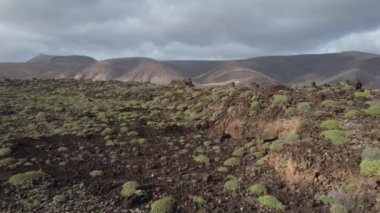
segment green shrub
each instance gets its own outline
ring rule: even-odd
[[[198,206],[202,206],[206,204],[207,203],[205,199],[201,196],[192,196],[191,198],[193,203],[194,203]]]
[[[367,160],[380,160],[380,148],[375,147],[371,147],[367,146],[368,147],[365,147],[361,154],[362,159]]]
[[[297,108],[298,112],[305,113],[309,112],[311,107],[309,102],[301,102],[297,104]]]
[[[257,151],[253,153],[253,156],[258,159],[259,159],[265,156],[265,152],[263,151]]]
[[[375,102],[377,103],[371,104],[371,106],[364,111],[367,115],[373,115],[371,116],[380,115],[380,102]]]
[[[272,209],[282,210],[286,207],[275,197],[270,195],[263,195],[258,198],[259,203],[262,205]]]
[[[322,122],[320,126],[322,129],[331,130],[339,130],[343,128],[343,126],[339,121],[331,119],[327,120],[326,120]]]
[[[13,158],[4,158],[6,159],[1,159],[0,162],[0,167],[5,167],[13,164],[17,162],[17,160]]]
[[[368,90],[364,90],[363,92],[359,91],[355,92],[354,95],[355,98],[367,98],[367,99],[372,97],[370,91]]]
[[[155,201],[155,202],[152,203],[150,213],[170,213],[174,212],[175,203],[175,199],[174,198],[169,196],[170,197],[165,197]]]
[[[240,165],[241,161],[239,158],[233,157],[231,158],[230,158],[225,161],[224,161],[223,165],[226,166],[232,167]]]
[[[94,170],[92,171],[88,174],[92,177],[97,177],[105,175],[103,174],[105,173],[101,170]]]
[[[224,189],[227,191],[238,191],[240,189],[240,185],[238,180],[236,178],[232,178],[234,179],[227,180],[224,185]]]
[[[327,108],[334,108],[338,106],[339,104],[339,102],[334,100],[325,100],[321,103],[322,107]]]
[[[353,184],[349,183],[351,184],[346,184],[343,186],[343,190],[347,193],[354,193],[357,189],[357,187]]]
[[[380,176],[380,159],[378,160],[362,160],[360,164],[360,172],[362,175],[369,176]]]
[[[274,150],[281,150],[283,147],[283,142],[280,140],[276,140],[274,141],[270,144],[269,149]]]
[[[11,149],[9,148],[0,148],[0,157],[6,156],[10,154],[11,153]]]
[[[282,104],[288,101],[288,96],[284,95],[275,95],[273,96],[274,100],[274,103],[277,104]]]
[[[53,203],[56,204],[63,203],[66,199],[67,198],[63,195],[55,195],[52,200],[53,200]]]
[[[300,139],[301,138],[299,134],[295,133],[291,133],[289,134],[284,138],[284,142],[288,144],[292,144],[298,142]]]
[[[319,195],[317,199],[323,203],[327,205],[331,204],[333,200],[330,196],[326,195]]]
[[[344,132],[339,130],[326,130],[321,133],[321,136],[333,143],[333,144],[338,145],[342,145],[348,142],[348,138],[346,137]]]
[[[125,183],[122,186],[121,194],[122,196],[127,198],[131,196],[136,192],[138,187],[139,187],[139,185],[137,181],[129,181]]]
[[[33,180],[42,178],[46,176],[47,176],[45,172],[41,171],[27,171],[29,172],[21,173],[14,175],[8,179],[8,183],[15,186],[19,186],[24,184],[28,182]]]
[[[250,142],[245,144],[244,143],[244,148],[247,149],[249,149],[255,145],[255,142]]]
[[[330,210],[329,208],[330,213],[348,213],[348,211],[343,205],[339,204],[333,204],[332,206],[331,204]]]
[[[359,112],[360,111],[353,109],[348,110],[346,113],[345,111],[344,117],[347,119],[351,119],[357,116]]]
[[[267,194],[267,190],[265,186],[262,184],[253,184],[253,185],[249,187],[250,194],[251,193],[255,195],[258,196],[266,195]]]
[[[295,116],[296,114],[296,108],[292,107],[290,107],[286,109],[285,113],[285,117],[289,118]]]
[[[239,149],[235,149],[232,154],[234,157],[242,157],[245,153],[245,152],[244,148],[237,148]]]
[[[206,156],[202,154],[199,155],[195,157],[194,156],[194,160],[198,163],[208,165],[210,164],[210,159]]]
[[[225,173],[228,172],[228,167],[220,166],[222,167],[218,167],[217,170],[219,172]]]

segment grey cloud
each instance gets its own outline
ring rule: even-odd
[[[380,29],[380,17],[378,13],[380,1],[374,0],[321,0],[317,1],[289,0],[278,1],[274,0],[194,0],[190,1],[170,0],[75,0],[0,0],[0,61],[22,61],[42,52],[50,54],[84,54],[100,59],[115,57],[145,56],[161,59],[227,59],[252,57],[262,55],[268,55],[311,52],[310,53],[345,50],[350,47],[363,51],[370,51],[380,53],[380,47],[374,44],[376,36],[368,36],[360,43],[361,36],[348,37],[352,35],[372,34]]]

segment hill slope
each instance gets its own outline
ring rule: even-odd
[[[169,67],[155,60],[147,58],[125,58],[121,59],[113,59],[97,62],[86,68],[75,76],[75,79],[109,80],[132,81],[149,82],[161,84],[165,84],[169,83],[174,80],[184,79],[184,77]]]

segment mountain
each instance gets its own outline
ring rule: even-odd
[[[169,61],[163,62],[176,69],[182,74],[188,77],[192,77],[195,82],[204,83],[231,82],[231,81],[248,83],[249,81],[261,85],[271,84],[275,82],[283,84],[307,84],[313,81],[320,84],[331,83],[344,80],[358,80],[362,82],[364,86],[378,88],[380,87],[380,56],[376,54],[366,53],[354,51],[347,52],[324,54],[312,54],[281,56],[266,56],[240,60],[220,61],[183,61],[177,62]],[[259,72],[261,77],[257,77]]]
[[[267,86],[279,84],[276,80],[264,74],[257,71],[244,66],[240,63],[232,61],[230,62],[226,62],[220,65],[215,67],[209,71],[193,78],[194,82],[199,84],[214,85],[221,84],[225,84],[233,82],[238,85],[243,86],[249,86],[253,83],[257,84],[261,86]]]
[[[30,79],[35,78],[50,79],[73,78],[77,73],[81,71],[90,64],[96,62],[96,60],[90,57],[84,56],[73,55],[69,56],[56,56],[41,54],[37,56],[24,63],[0,63],[0,78]]]
[[[307,84],[313,81],[320,84],[331,83],[344,80],[360,80],[365,87],[380,88],[380,55],[354,51],[337,53],[292,55],[286,56],[267,56],[238,60],[212,61],[193,60],[171,61],[159,61],[148,58],[123,58],[98,61],[86,56],[54,56],[41,54],[24,63],[0,63],[0,78],[19,78],[23,79],[40,78],[67,78],[99,80],[141,81],[145,82],[149,81],[154,83],[165,84],[175,80],[190,78],[197,84],[213,85],[234,82],[241,85],[257,85],[266,86],[276,84]]]
[[[81,72],[77,74],[74,78],[77,79],[105,80],[133,81],[150,82],[160,84],[167,84],[174,80],[181,80],[185,77],[178,73],[173,69],[158,61],[152,59],[146,58],[122,58],[120,59],[112,59],[98,62],[91,65],[86,68]]]

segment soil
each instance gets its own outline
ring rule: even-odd
[[[277,212],[262,205],[247,189],[254,183],[264,183],[269,194],[278,198],[285,206],[284,212],[329,212],[329,206],[321,202],[317,197],[335,192],[347,197],[347,207],[352,212],[380,212],[380,177],[367,177],[360,174],[361,151],[367,146],[380,147],[378,130],[380,126],[379,117],[361,114],[353,120],[343,118],[344,110],[330,110],[326,116],[314,113],[322,100],[331,99],[335,100],[352,98],[353,89],[336,93],[330,89],[322,88],[293,89],[286,87],[264,88],[260,92],[263,102],[254,118],[246,116],[250,110],[250,102],[239,102],[234,98],[222,103],[209,103],[205,110],[224,111],[216,120],[184,127],[171,124],[161,128],[151,128],[144,117],[137,118],[129,127],[138,132],[140,137],[147,140],[143,143],[106,146],[106,140],[98,134],[81,137],[72,135],[65,136],[55,135],[39,137],[20,137],[6,142],[11,145],[12,153],[8,156],[20,160],[24,164],[13,168],[0,166],[0,212],[148,212],[153,201],[165,196],[173,196],[176,201],[175,212]],[[346,130],[350,132],[350,141],[345,145],[337,146],[321,138],[319,124],[327,118],[334,118],[344,123]],[[264,157],[255,156],[246,149],[241,159],[241,164],[224,173],[216,171],[230,156],[235,149],[244,147],[248,142],[252,142],[258,151],[262,150]],[[35,180],[18,188],[7,183],[8,178],[15,174],[34,170],[42,170],[49,175],[44,178]],[[285,110],[301,101],[309,101],[313,109],[307,114],[299,114],[289,117],[285,115]],[[137,188],[144,194],[136,194],[129,198],[120,196],[121,184],[134,179],[141,185]],[[296,133],[300,135],[299,142],[292,144],[285,144],[281,149],[275,150],[268,148],[274,141]],[[233,192],[224,190],[224,184],[229,175],[236,176],[240,184],[240,190]],[[281,91],[291,98],[287,104],[279,106],[271,102],[271,96]],[[210,165],[203,165],[194,161],[194,157],[202,152],[210,159]],[[350,194],[341,192],[342,188],[348,183],[352,184],[358,189]],[[207,202],[203,206],[192,202],[192,196],[203,196]],[[357,100],[354,106],[362,110],[368,106],[365,100]],[[148,113],[143,108],[126,108],[119,111],[136,111],[142,115]],[[59,204],[52,202],[54,195],[65,195],[65,201]],[[1,111],[2,117],[17,112],[9,106]],[[103,170],[104,176],[93,177],[89,175],[92,170]],[[380,93],[375,91],[373,99],[379,99]],[[233,113],[226,111],[230,106],[235,106]],[[219,146],[220,152],[215,151],[214,146]],[[323,97],[317,95],[324,89]]]

